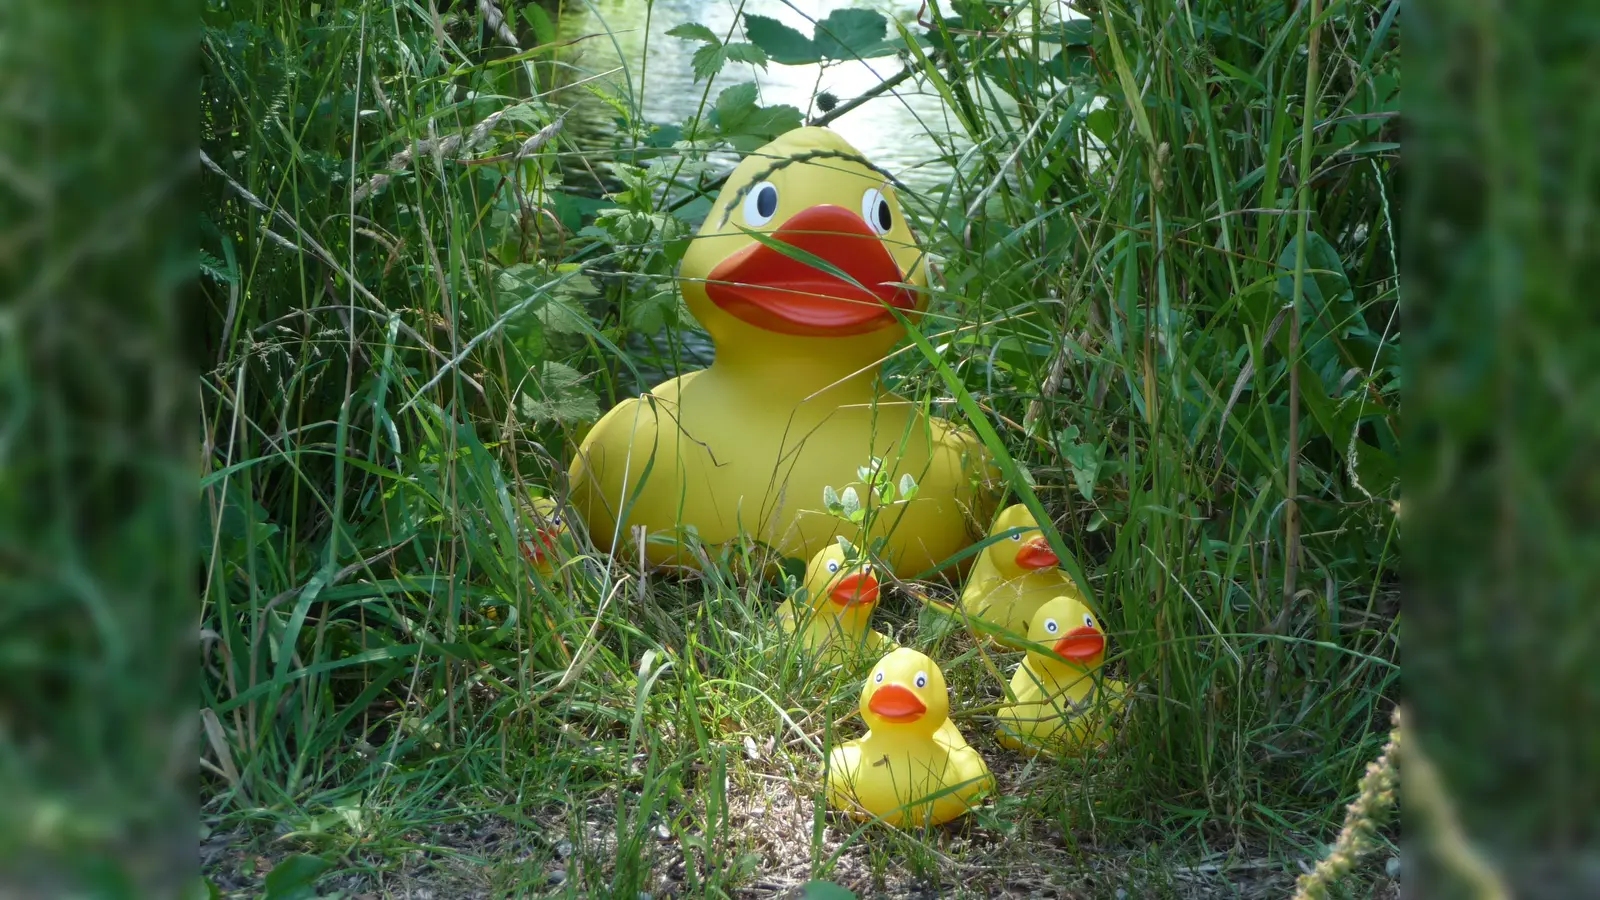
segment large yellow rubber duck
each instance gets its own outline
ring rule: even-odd
[[[1103,743],[1109,736],[1109,719],[1121,708],[1125,684],[1101,677],[1106,644],[1103,630],[1091,612],[1074,596],[1057,596],[1039,607],[1027,632],[1030,641],[1053,650],[1060,660],[1031,648],[1010,682],[1016,701],[997,711],[997,731],[1000,742],[1009,748],[1050,755]]]
[[[918,574],[969,546],[992,512],[999,475],[976,436],[925,414],[921,407],[882,389],[880,363],[905,332],[890,307],[916,321],[926,304],[926,265],[904,218],[892,180],[826,127],[803,127],[784,134],[744,159],[730,176],[683,259],[678,276],[686,304],[716,344],[714,363],[613,407],[586,435],[570,467],[571,501],[601,550],[643,525],[652,536],[645,553],[653,563],[698,568],[699,562],[679,541],[689,527],[707,544],[720,545],[742,533],[790,558],[809,559],[848,524],[824,511],[823,489],[854,487],[865,504],[878,502],[858,480],[858,469],[879,457],[884,473],[896,483],[909,473],[919,487],[913,500],[885,505],[860,543],[887,536],[880,558],[900,577]],[[771,248],[748,231],[835,267],[855,283]]]
[[[1060,560],[1050,547],[1032,514],[1024,504],[1016,504],[1001,511],[990,531],[990,538],[1011,535],[986,546],[973,567],[959,600],[964,614],[1000,627],[1019,637],[1028,635],[1031,617],[1048,600],[1060,594],[1081,599],[1081,593],[1069,575],[1059,567]],[[998,633],[994,639],[1003,645],[1021,647],[1020,641]]]
[[[966,813],[996,784],[984,760],[966,741],[949,717],[948,689],[942,671],[928,656],[909,648],[898,648],[881,659],[867,678],[860,699],[860,713],[870,730],[862,737],[834,748],[830,753],[827,792],[829,805],[858,817],[875,816],[896,827],[941,824]]]
[[[863,658],[877,658],[895,647],[891,640],[870,627],[870,619],[878,601],[880,585],[868,560],[847,558],[844,546],[836,542],[823,547],[808,564],[801,593],[785,601],[778,609],[779,622],[787,633],[800,635],[802,646],[825,664],[847,663]]]

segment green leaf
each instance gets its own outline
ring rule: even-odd
[[[800,111],[794,106],[784,104],[768,107],[758,107],[742,122],[739,135],[732,136],[730,142],[744,153],[756,149],[781,134],[801,126],[803,117]]]
[[[823,492],[823,499],[824,507],[831,513],[836,515],[842,512],[842,503],[838,492],[830,485],[824,487]]]
[[[747,13],[744,17],[746,36],[764,51],[771,61],[786,65],[798,65],[818,62],[822,57],[813,41],[798,31],[772,18]]]
[[[1308,312],[1322,309],[1334,301],[1349,302],[1353,300],[1353,293],[1336,250],[1317,232],[1308,232],[1306,236],[1305,273],[1303,280],[1303,295],[1308,304]],[[1277,280],[1277,291],[1280,297],[1287,301],[1293,299],[1294,275],[1299,235],[1291,239],[1279,257],[1278,266],[1285,273]]]
[[[752,81],[724,88],[719,94],[712,114],[719,132],[738,149],[747,152],[768,142],[777,136],[800,125],[803,117],[798,109],[789,105],[762,107],[756,105],[757,87]]]
[[[535,385],[523,393],[519,399],[519,411],[524,418],[537,422],[552,422],[561,423],[594,420],[599,416],[598,400],[591,391],[582,386],[583,376],[574,369],[561,363],[546,361],[542,365]]]
[[[883,45],[888,23],[881,13],[866,9],[847,8],[835,10],[815,25],[812,43],[823,57],[834,59],[854,59],[883,54]]]
[[[695,22],[687,22],[674,27],[666,32],[667,35],[684,39],[699,41],[718,46],[722,43],[718,37],[708,26]]]
[[[843,514],[853,521],[857,520],[857,515],[863,513],[862,505],[855,489],[847,486],[840,496],[840,500]]]
[[[1398,479],[1398,464],[1392,456],[1382,450],[1363,441],[1357,440],[1354,445],[1354,452],[1351,460],[1354,464],[1352,475],[1359,480],[1361,486],[1368,493],[1376,497],[1387,496]]]
[[[329,860],[306,854],[295,854],[279,862],[264,879],[263,900],[307,900],[316,896],[313,887],[318,878],[333,865]]]
[[[857,896],[851,891],[832,882],[813,880],[802,886],[800,894],[800,900],[857,900]]]
[[[724,132],[738,132],[742,123],[756,109],[757,87],[754,82],[746,82],[725,88],[719,93],[715,103],[715,112],[718,128]]]
[[[717,44],[705,44],[694,53],[691,60],[691,64],[696,82],[703,80],[710,80],[718,74],[726,63],[726,57],[721,46]]]
[[[1085,128],[1103,145],[1112,145],[1116,124],[1115,114],[1109,107],[1104,106],[1091,112],[1084,118]]]
[[[1062,21],[1059,33],[1059,42],[1067,46],[1088,46],[1092,43],[1093,33],[1093,21],[1088,18],[1074,18]],[[1055,41],[1058,37],[1053,34],[1046,36],[1041,35],[1041,40]]]
[[[767,56],[761,48],[755,45],[741,42],[723,45],[713,44],[704,44],[693,56],[691,62],[696,81],[712,79],[721,71],[729,60],[735,60],[753,63],[766,68]]]
[[[760,66],[763,70],[767,68],[768,56],[760,46],[750,43],[739,42],[726,44],[723,49],[726,59],[745,62]]]
[[[553,43],[556,39],[556,30],[554,24],[545,10],[536,3],[529,3],[522,8],[523,16],[535,33],[538,44],[543,45]]]
[[[634,301],[626,305],[626,315],[629,328],[640,333],[656,334],[666,327],[678,324],[681,320],[680,311],[682,305],[680,296],[675,288],[666,288]]]
[[[1093,499],[1093,492],[1101,465],[1102,448],[1080,443],[1073,443],[1067,447],[1065,453],[1080,493],[1087,500]]]
[[[903,501],[910,501],[918,494],[919,487],[910,472],[902,475],[899,484],[899,493]]]

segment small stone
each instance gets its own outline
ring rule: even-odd
[[[1401,877],[1402,865],[1400,857],[1396,856],[1391,856],[1386,862],[1386,873],[1389,877],[1397,880]]]
[[[1128,896],[1127,889],[1119,887],[1115,893],[1116,900],[1127,900]]]
[[[559,885],[565,882],[567,875],[564,869],[555,869],[546,877],[547,884],[554,885]]]
[[[556,844],[554,848],[556,855],[564,860],[570,857],[573,852],[573,844],[568,840],[563,839]]]
[[[652,895],[648,892],[641,891],[637,894],[638,900],[653,900]]]
[[[662,823],[656,825],[654,829],[654,834],[657,839],[663,841],[671,840],[671,833],[666,824]]]

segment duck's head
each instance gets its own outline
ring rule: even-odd
[[[911,735],[930,736],[939,729],[948,716],[949,706],[947,684],[940,668],[928,656],[915,650],[901,647],[883,657],[868,676],[861,695],[859,709],[867,725],[875,733],[894,730]]]
[[[1037,668],[1058,670],[1071,668],[1092,671],[1104,663],[1106,640],[1103,630],[1091,611],[1075,597],[1063,595],[1052,598],[1041,606],[1029,622],[1028,637],[1030,642],[1053,649],[1065,662],[1030,649],[1028,653],[1032,665]]]
[[[805,584],[809,603],[813,609],[828,609],[838,615],[857,610],[868,612],[877,603],[880,586],[870,562],[861,558],[853,560],[847,559],[844,548],[836,542],[828,544],[814,556],[807,566]]]
[[[1007,579],[1019,577],[1029,572],[1058,567],[1061,561],[1051,548],[1031,512],[1024,504],[1017,504],[1002,510],[990,531],[991,539],[1011,532],[1009,536],[988,545],[984,551],[1001,575]]]
[[[755,345],[758,349],[799,344],[811,353],[851,359],[886,352],[904,332],[886,305],[895,307],[914,320],[926,303],[924,293],[895,286],[900,283],[926,286],[926,265],[908,226],[891,179],[834,132],[823,127],[803,127],[789,131],[748,156],[733,170],[683,259],[679,274],[686,303],[720,348]],[[742,229],[754,231],[815,256],[850,276],[858,285],[764,245]]]
[[[545,571],[551,571],[561,537],[568,532],[565,520],[554,500],[544,497],[532,497],[528,506],[534,524],[531,536],[523,541],[523,553],[530,563]]]

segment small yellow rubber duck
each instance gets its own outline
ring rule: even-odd
[[[866,680],[860,699],[860,713],[870,730],[863,736],[831,750],[827,786],[828,804],[860,818],[875,816],[896,827],[942,824],[969,811],[996,783],[984,760],[966,741],[949,717],[948,687],[940,668],[928,656],[910,648],[899,648],[882,657]]]
[[[1069,575],[1058,567],[1060,560],[1048,544],[1032,514],[1024,504],[1017,504],[1004,509],[996,519],[988,537],[993,538],[1015,531],[1009,538],[989,544],[979,556],[960,598],[960,605],[966,615],[999,626],[1020,637],[1028,634],[1031,617],[1048,600],[1061,594],[1081,599],[1081,593]],[[995,634],[996,643],[1019,648],[1023,646],[1018,640]]]
[[[1125,684],[1100,677],[1106,646],[1105,636],[1093,614],[1074,596],[1057,596],[1038,608],[1028,632],[1029,641],[1052,649],[1063,661],[1031,648],[1010,682],[1016,701],[997,711],[997,737],[1006,748],[1050,755],[1103,743],[1109,736],[1109,718],[1121,708]]]
[[[784,602],[778,609],[779,621],[787,634],[801,633],[802,646],[827,664],[846,663],[867,654],[878,657],[896,646],[886,636],[870,628],[870,618],[877,604],[880,587],[871,563],[863,558],[851,559],[841,543],[833,543],[826,546],[815,555],[807,566],[802,592]]]
[[[555,501],[545,497],[531,497],[529,507],[534,524],[533,534],[522,541],[522,552],[529,563],[547,580],[553,576],[555,564],[558,557],[561,538],[569,533],[564,519]]]
[[[681,375],[614,406],[586,433],[570,465],[571,502],[599,549],[612,552],[613,537],[647,529],[646,555],[653,564],[698,568],[700,555],[682,546],[690,527],[705,546],[722,546],[743,534],[789,558],[809,559],[846,526],[823,507],[824,488],[863,490],[856,473],[872,459],[895,484],[908,474],[918,486],[914,498],[894,501],[875,517],[863,542],[884,538],[881,562],[903,578],[919,574],[969,546],[998,501],[999,470],[977,436],[884,389],[881,363],[906,333],[900,317],[917,322],[928,303],[926,261],[912,234],[891,177],[827,127],[800,127],[746,156],[730,175],[682,260],[678,276],[685,304],[716,345],[711,367]],[[825,264],[826,270],[790,255],[796,251]]]

